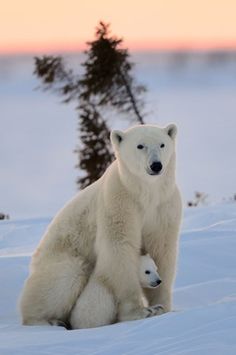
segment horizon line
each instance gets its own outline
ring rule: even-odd
[[[123,41],[121,48],[126,48],[131,51],[141,51],[145,52],[152,51],[195,51],[217,50],[221,51],[226,50],[236,50],[236,40],[226,41],[162,41],[164,40],[156,42],[152,41]],[[54,43],[43,43],[33,44],[26,46],[16,44],[0,48],[0,55],[20,55],[38,53],[42,52],[51,53],[61,52],[62,53],[81,52],[87,49],[87,44],[80,44],[73,42],[69,43],[65,43],[61,42],[57,43],[53,42]]]

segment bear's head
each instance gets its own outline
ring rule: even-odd
[[[171,124],[166,127],[162,128],[155,125],[141,125],[135,126],[125,131],[115,130],[111,131],[111,141],[118,161],[126,166],[130,172],[143,178],[155,179],[165,171],[175,151],[175,139],[177,132],[177,128],[175,124]]]
[[[147,255],[142,255],[140,258],[140,264],[139,273],[140,283],[142,287],[147,288],[154,288],[160,285],[161,281],[160,277],[158,273],[156,264],[155,263],[148,253]]]

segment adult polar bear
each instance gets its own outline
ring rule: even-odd
[[[141,247],[150,255],[158,266],[163,282],[158,289],[145,292],[149,305],[162,304],[165,312],[171,311],[171,301],[172,285],[175,275],[179,228],[181,217],[181,200],[175,179],[175,138],[177,130],[176,126],[172,124],[164,128],[152,125],[135,126],[125,131],[113,131],[110,136],[116,155],[116,159],[99,180],[83,190],[59,212],[50,225],[32,258],[30,275],[25,283],[20,303],[23,324],[45,324],[68,320],[72,308],[84,288],[93,269],[98,280],[114,293],[119,305],[118,316],[119,321],[145,318],[150,316],[150,308],[144,308],[142,301],[142,291],[139,280],[139,259]]]

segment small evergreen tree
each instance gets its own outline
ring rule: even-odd
[[[85,187],[95,181],[100,177],[101,177],[107,166],[109,166],[113,159],[113,155],[111,151],[110,143],[109,130],[107,126],[106,122],[96,110],[96,108],[92,108],[86,105],[84,107],[80,107],[81,112],[80,115],[80,138],[83,143],[83,147],[80,149],[75,149],[79,157],[79,163],[77,167],[85,171],[86,171],[86,175],[79,178],[78,182],[81,188]]]
[[[79,186],[83,188],[95,181],[100,177],[114,158],[111,150],[109,134],[108,120],[104,117],[104,113],[114,108],[117,112],[128,114],[131,119],[135,118],[140,124],[144,123],[143,115],[140,108],[143,107],[142,95],[146,90],[144,86],[137,85],[131,73],[134,64],[129,61],[129,54],[127,49],[121,49],[122,39],[110,35],[109,25],[100,22],[96,29],[95,40],[87,43],[88,49],[85,53],[87,58],[83,64],[84,72],[81,76],[75,75],[71,69],[66,68],[64,61],[61,57],[48,56],[38,57],[35,58],[35,73],[41,80],[45,90],[52,90],[63,97],[63,102],[66,103],[73,101],[77,102],[77,108],[79,115],[80,144],[75,151],[79,157],[79,164],[76,166],[87,173],[78,179]]]
[[[10,219],[10,216],[7,214],[0,212],[0,220]]]
[[[196,191],[194,195],[195,195],[193,200],[192,201],[188,201],[187,204],[188,207],[196,207],[200,205],[200,204],[205,205],[207,204],[207,201],[208,195],[202,192]]]

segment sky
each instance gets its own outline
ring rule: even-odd
[[[125,45],[131,50],[136,49],[181,48],[236,47],[236,0],[148,0],[144,1],[104,0],[76,0],[6,1],[0,0],[0,100],[1,114],[0,147],[0,208],[12,217],[51,216],[76,192],[77,157],[72,153],[78,143],[77,118],[74,107],[62,106],[59,98],[34,89],[38,86],[38,81],[33,76],[33,55],[47,52],[80,49],[87,40],[93,39],[95,26],[101,20],[112,23],[112,33],[125,37]],[[234,79],[235,73],[235,57],[219,63],[219,58],[210,63],[207,53],[204,63],[190,56],[194,63],[183,60],[179,62],[169,58],[169,63],[163,55],[152,52],[133,54],[137,78],[147,86],[149,94],[145,99],[148,105],[149,115],[146,122],[164,125],[174,121],[178,126],[180,134],[178,176],[185,201],[192,198],[194,191],[206,192],[209,196],[210,201],[228,199],[235,193],[235,125],[236,109],[235,100],[236,84]],[[1,53],[24,53],[29,53],[29,56],[1,56]],[[119,126],[110,128],[122,129],[122,121]]]
[[[132,49],[180,48],[185,47],[197,48],[216,47],[236,47],[236,23],[235,19],[236,9],[236,0],[230,0],[131,0],[51,0],[31,1],[33,0],[9,1],[0,0],[0,53],[9,53],[62,50],[75,50],[84,46],[85,41],[92,38],[96,24],[101,20],[111,23],[113,32],[125,38],[127,45]]]

